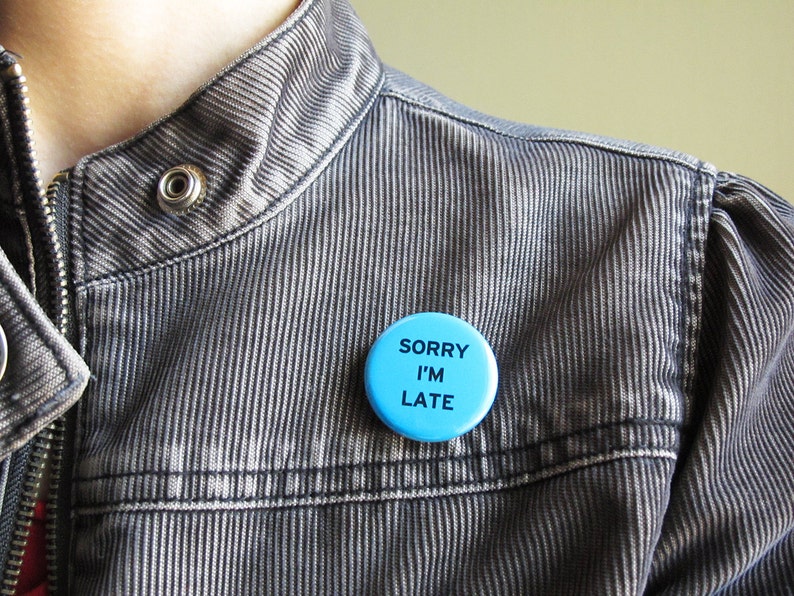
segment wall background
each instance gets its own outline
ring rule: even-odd
[[[530,123],[584,131],[674,148],[693,154],[724,169],[753,177],[794,203],[794,3],[790,0],[725,1],[707,0],[500,0],[352,0],[383,60],[461,102],[494,115]]]

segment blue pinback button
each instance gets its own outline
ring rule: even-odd
[[[497,364],[493,352],[484,337],[466,321],[445,313],[425,312],[411,315],[399,320],[386,329],[374,343],[368,355],[365,367],[365,389],[372,407],[381,420],[394,431],[413,440],[431,442],[447,441],[466,433],[478,425],[490,410],[496,395],[498,380]]]

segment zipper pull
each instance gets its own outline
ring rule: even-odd
[[[5,81],[21,77],[21,69],[18,64],[18,60],[21,56],[7,49],[0,45],[0,76]]]

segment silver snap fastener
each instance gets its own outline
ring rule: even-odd
[[[159,206],[168,213],[179,215],[185,214],[203,201],[206,193],[206,178],[197,166],[186,164],[182,164],[166,171],[161,177],[158,184],[157,197]]]
[[[6,370],[7,361],[8,353],[8,348],[6,336],[2,327],[0,325],[0,380],[2,380]]]

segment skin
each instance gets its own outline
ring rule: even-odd
[[[45,184],[60,170],[74,165],[81,157],[126,139],[177,108],[199,87],[216,73],[281,24],[298,4],[300,0],[236,0],[232,3],[221,0],[139,0],[135,2],[116,0],[0,0],[0,44],[21,56],[20,63],[28,80],[30,103],[39,166]]]

